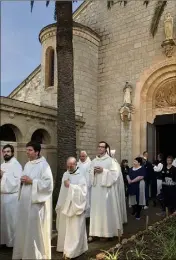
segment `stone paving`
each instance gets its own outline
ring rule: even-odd
[[[124,233],[123,238],[127,238],[141,230],[145,230],[146,218],[147,214],[149,217],[149,225],[150,225],[157,221],[161,219],[160,217],[156,216],[156,212],[158,212],[161,210],[157,207],[155,208],[151,206],[150,205],[150,209],[142,211],[142,216],[140,221],[135,220],[135,218],[130,215],[130,210],[128,210],[128,224],[124,225]],[[92,243],[89,244],[89,249],[87,253],[83,255],[76,259],[83,260],[87,260],[95,257],[97,253],[101,252],[101,250],[107,250],[112,247],[116,245],[118,243],[118,239],[116,238],[111,241],[105,242],[96,241]],[[0,259],[4,260],[8,260],[12,259],[12,249],[6,248],[0,248]],[[52,241],[52,259],[62,259],[62,254],[56,252],[57,236],[55,235]]]

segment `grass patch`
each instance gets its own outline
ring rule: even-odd
[[[162,260],[167,259],[167,260],[176,259],[176,217],[172,217],[167,219],[166,219],[161,223],[156,223],[151,230],[149,230],[139,235],[138,235],[136,239],[125,244],[119,249],[115,249],[113,253],[105,252],[105,260],[123,260],[121,259],[134,260],[136,259],[141,260],[154,260],[158,259]]]

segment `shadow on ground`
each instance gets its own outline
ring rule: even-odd
[[[146,225],[146,217],[148,214],[149,218],[149,225],[150,225],[162,219],[156,215],[156,213],[161,211],[158,207],[154,207],[150,206],[150,208],[142,211],[142,216],[140,221],[136,220],[133,216],[130,215],[130,210],[128,213],[128,224],[124,224],[124,234],[122,238],[127,238],[136,233],[145,229]],[[102,250],[107,250],[114,246],[118,243],[118,238],[115,238],[111,241],[104,242],[96,241],[94,242],[89,244],[89,249],[87,253],[76,259],[79,260],[87,260],[91,258],[95,258],[96,254],[100,252]],[[0,259],[7,260],[13,259],[12,258],[12,249],[6,248],[0,248]],[[55,236],[52,241],[52,259],[62,259],[62,254],[56,252],[57,238],[57,236]]]

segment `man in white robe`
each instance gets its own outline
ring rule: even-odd
[[[0,214],[1,218],[0,233],[0,243],[1,245],[5,245],[8,247],[13,247],[15,231],[16,219],[16,214],[18,199],[18,193],[20,186],[20,179],[22,175],[22,167],[15,157],[14,156],[14,147],[8,144],[3,147],[2,152],[4,159],[4,161],[1,165],[0,174],[1,188],[0,193],[1,191],[1,210]]]
[[[119,196],[120,202],[121,215],[122,221],[123,224],[127,223],[127,218],[126,203],[125,192],[123,176],[120,165],[117,160],[116,161],[115,154],[116,150],[111,150],[111,155],[112,157],[115,161],[116,162],[119,174],[119,180],[117,188]]]
[[[80,172],[80,173],[84,175],[86,179],[88,188],[87,196],[89,201],[89,206],[90,206],[91,190],[90,176],[89,171],[90,173],[90,169],[91,161],[86,152],[87,151],[81,151],[80,154],[79,158],[80,158],[77,164],[78,168],[79,166]],[[86,212],[86,218],[90,218],[90,207],[89,207]]]
[[[58,234],[57,249],[58,252],[63,252],[65,258],[68,259],[74,258],[79,256],[88,250],[86,228],[85,217],[85,213],[87,206],[87,185],[85,177],[81,174],[79,169],[76,166],[76,158],[70,157],[67,161],[67,170],[63,175],[61,188],[58,200],[56,207],[57,217],[56,221]]]
[[[175,167],[176,167],[176,157],[173,161],[172,165]]]
[[[19,193],[19,197],[17,221],[14,246],[12,259],[51,259],[51,238],[52,202],[53,180],[52,173],[50,167],[45,158],[40,156],[41,145],[39,143],[29,142],[26,146],[28,156],[29,160],[25,166],[23,174],[21,178],[21,188]]]
[[[91,166],[90,175],[92,187],[91,194],[90,224],[89,241],[90,243],[93,239],[93,237],[97,237],[105,239],[117,236],[123,233],[123,223],[121,209],[119,193],[118,189],[120,181],[120,171],[118,166],[115,160],[108,155],[108,151],[109,145],[103,141],[98,144],[98,156],[92,161]]]

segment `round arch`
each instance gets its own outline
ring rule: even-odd
[[[143,74],[139,82],[137,83],[135,91],[134,100],[133,105],[134,103],[134,113],[132,116],[132,147],[134,156],[141,154],[146,148],[146,128],[147,122],[151,123],[155,120],[156,115],[169,114],[173,113],[173,109],[167,108],[163,109],[154,109],[154,101],[155,95],[157,91],[163,84],[167,84],[168,81],[176,77],[176,59],[172,58],[156,65],[152,67]]]
[[[31,141],[39,142],[41,144],[50,144],[51,140],[49,133],[44,129],[40,128],[40,129],[35,130],[32,135],[31,137]]]
[[[22,139],[22,135],[20,130],[19,129],[19,128],[12,124],[5,124],[1,126],[0,127],[0,140],[3,141],[16,142],[20,142]]]

